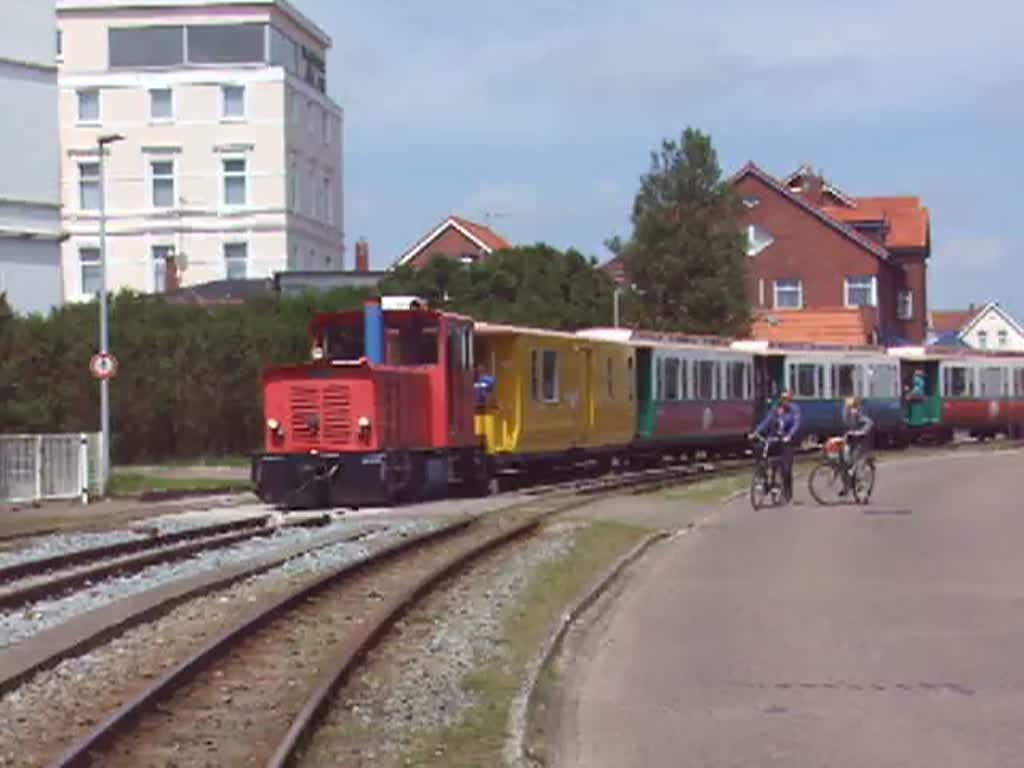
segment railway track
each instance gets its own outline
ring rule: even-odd
[[[358,563],[347,565],[258,610],[175,666],[68,749],[54,766],[167,764],[194,765],[288,765],[318,721],[335,690],[397,618],[444,580],[486,553],[535,531],[546,518],[589,503],[594,495],[645,490],[706,476],[690,467],[675,467],[597,478],[533,490],[532,496],[491,513],[451,523],[436,531],[389,546]]]
[[[190,557],[200,552],[227,547],[248,540],[272,535],[280,527],[269,524],[270,516],[209,526],[81,550],[42,559],[19,562],[0,570],[0,610],[13,610],[40,600],[56,598],[80,588],[89,587],[114,576],[135,573],[157,564],[172,562]],[[286,522],[285,527],[326,525],[331,518],[327,515]]]

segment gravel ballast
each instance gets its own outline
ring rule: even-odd
[[[373,764],[383,755],[392,755],[407,748],[418,733],[438,730],[456,723],[477,703],[474,694],[465,687],[466,676],[474,669],[498,660],[502,654],[503,621],[507,610],[519,600],[536,569],[544,563],[566,557],[572,549],[579,523],[559,523],[528,539],[488,557],[457,577],[445,590],[429,598],[396,626],[395,633],[402,636],[402,643],[386,643],[370,654],[366,666],[350,688],[344,689],[306,751],[302,762],[304,766]]]
[[[219,633],[234,625],[259,603],[276,598],[327,571],[358,560],[404,536],[416,535],[437,528],[437,521],[411,521],[370,535],[358,542],[337,544],[311,551],[265,573],[178,606],[155,621],[129,629],[100,648],[66,660],[55,667],[41,672],[0,699],[0,766],[39,766],[48,764],[73,741],[135,693]]]
[[[328,526],[316,528],[291,527],[281,528],[271,535],[244,541],[226,548],[201,552],[186,560],[153,565],[137,573],[114,577],[57,599],[40,601],[13,611],[0,612],[0,648],[8,647],[29,638],[39,632],[67,621],[71,618],[130,595],[139,593],[176,579],[190,576],[261,556],[281,547],[315,541],[319,538],[357,528],[357,524],[346,521],[339,521]]]

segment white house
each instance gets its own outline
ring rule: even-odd
[[[60,242],[62,235],[60,204],[57,69],[56,59],[58,42],[54,0],[4,0],[4,23],[0,27],[0,95],[6,108],[4,119],[0,123],[0,293],[5,293],[10,306],[18,313],[46,312],[63,301]]]
[[[59,71],[64,221],[69,237],[63,248],[65,291],[69,299],[92,297],[99,282],[99,190],[97,138],[118,133],[124,140],[108,146],[105,183],[108,227],[108,288],[157,293],[168,288],[168,266],[188,265],[180,283],[188,285],[216,280],[269,277],[280,270],[341,270],[344,256],[342,180],[342,109],[327,96],[326,59],[332,40],[286,0],[58,0],[58,20],[63,43]]]
[[[962,342],[968,346],[977,349],[1024,351],[1024,328],[1002,307],[996,302],[990,302],[976,312],[960,330],[958,335]]]

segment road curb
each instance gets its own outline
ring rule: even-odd
[[[625,569],[645,554],[655,543],[669,538],[671,534],[667,531],[658,531],[648,535],[621,558],[593,583],[586,593],[564,612],[549,632],[539,652],[530,663],[525,681],[512,705],[510,717],[509,736],[504,749],[504,764],[510,768],[530,768],[531,764],[527,752],[526,741],[529,713],[532,707],[539,677],[559,649],[566,633],[580,616],[599,598]]]

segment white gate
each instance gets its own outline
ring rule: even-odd
[[[69,434],[0,435],[0,502],[20,502],[53,499],[87,498],[89,493],[103,494],[107,480],[102,475],[100,455],[101,437],[99,433],[73,433]]]

